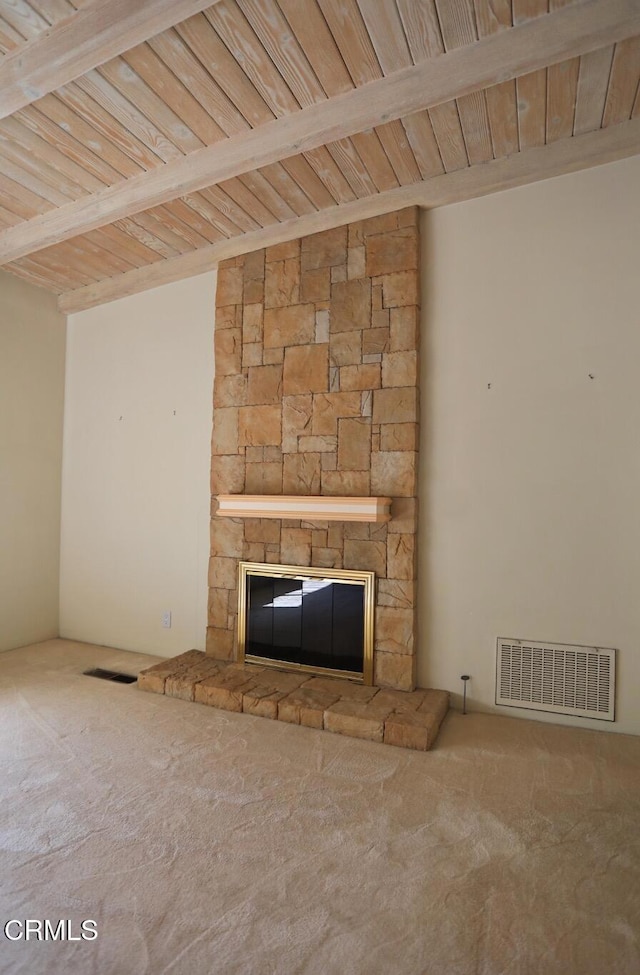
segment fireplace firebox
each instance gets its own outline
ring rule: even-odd
[[[269,666],[341,677],[371,685],[373,676],[373,626],[375,577],[373,572],[243,562],[239,565],[238,606],[238,659]]]

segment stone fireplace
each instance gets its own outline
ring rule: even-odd
[[[219,660],[237,660],[238,565],[240,561],[374,571],[376,579],[374,657],[374,683],[407,691],[415,687],[416,637],[416,557],[418,431],[419,251],[418,208],[410,208],[277,245],[220,264],[216,299],[214,411],[211,474],[212,505],[207,654]],[[386,523],[264,518],[217,518],[217,496],[225,494],[392,497],[391,520]]]

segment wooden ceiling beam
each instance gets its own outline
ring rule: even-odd
[[[218,0],[106,0],[93,0],[49,30],[4,55],[0,60],[0,118],[4,118],[122,53],[218,2]]]
[[[584,0],[418,64],[227,139],[65,205],[0,233],[0,264],[4,264],[38,250],[192,192],[373,127],[573,57],[640,33],[640,3],[636,0]]]
[[[58,301],[61,312],[70,314],[159,286],[212,270],[220,261],[269,246],[405,207],[416,205],[429,209],[464,201],[623,159],[640,153],[640,118],[540,147],[532,148],[510,156],[340,205],[244,234],[150,266],[133,270],[109,279],[62,294]]]

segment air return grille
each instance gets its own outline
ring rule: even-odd
[[[497,644],[496,704],[614,721],[615,692],[615,650],[588,647],[559,645],[499,638]]]

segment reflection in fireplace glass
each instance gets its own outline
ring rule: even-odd
[[[307,666],[349,672],[363,672],[365,596],[364,585],[340,582],[321,578],[285,578],[248,574],[247,579],[247,609],[245,654],[252,656]]]

